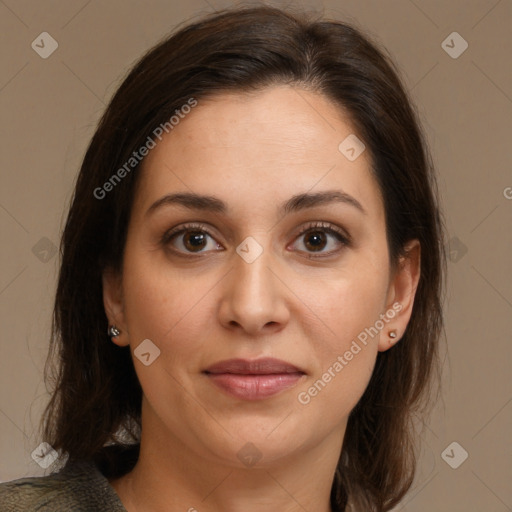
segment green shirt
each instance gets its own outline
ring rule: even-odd
[[[106,478],[92,462],[78,461],[69,462],[58,472],[43,477],[28,477],[6,482],[0,484],[0,512],[123,512],[127,512],[114,489]]]

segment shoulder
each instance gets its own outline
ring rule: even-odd
[[[0,485],[0,512],[67,512],[71,510],[78,512],[106,511],[119,512],[126,512],[119,498],[107,480],[93,463],[82,461],[67,462],[65,467],[56,473],[41,477],[29,477],[2,483]]]

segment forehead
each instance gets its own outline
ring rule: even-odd
[[[336,188],[355,197],[377,216],[382,215],[382,204],[379,190],[371,172],[371,158],[367,150],[351,162],[338,147],[346,138],[356,136],[354,128],[340,107],[322,95],[288,86],[277,86],[249,94],[224,93],[205,100],[198,100],[198,104],[151,150],[144,160],[134,209],[145,210],[159,197],[170,192],[191,192],[221,197],[240,213],[251,205],[261,208],[267,204],[280,204],[292,194]]]

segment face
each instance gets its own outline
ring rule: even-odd
[[[293,456],[328,442],[340,445],[348,416],[368,385],[378,352],[390,348],[389,330],[397,329],[399,340],[409,318],[417,277],[414,269],[390,274],[383,200],[370,170],[371,162],[367,149],[351,160],[339,148],[341,142],[355,131],[341,111],[323,96],[286,86],[265,89],[253,95],[224,94],[198,104],[146,157],[131,214],[121,276],[104,273],[104,296],[107,315],[123,332],[114,341],[120,345],[130,345],[137,374],[143,389],[143,432],[153,432],[205,459],[240,465],[237,453],[250,442],[262,456],[262,464]],[[191,194],[208,198],[194,201]]]

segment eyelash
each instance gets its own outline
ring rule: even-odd
[[[346,247],[350,247],[352,243],[351,238],[333,225],[325,222],[316,221],[306,225],[296,237],[296,239],[310,232],[323,231],[336,237],[341,244]],[[214,236],[204,224],[189,223],[167,231],[162,237],[161,244],[167,246],[173,238],[190,231],[195,231],[204,232],[214,239]],[[331,256],[339,250],[335,250],[326,253],[322,252],[317,253],[313,252],[308,252],[309,258],[319,258]],[[203,253],[186,252],[187,256],[199,256]],[[172,250],[179,255],[184,256],[183,252],[173,249]]]

